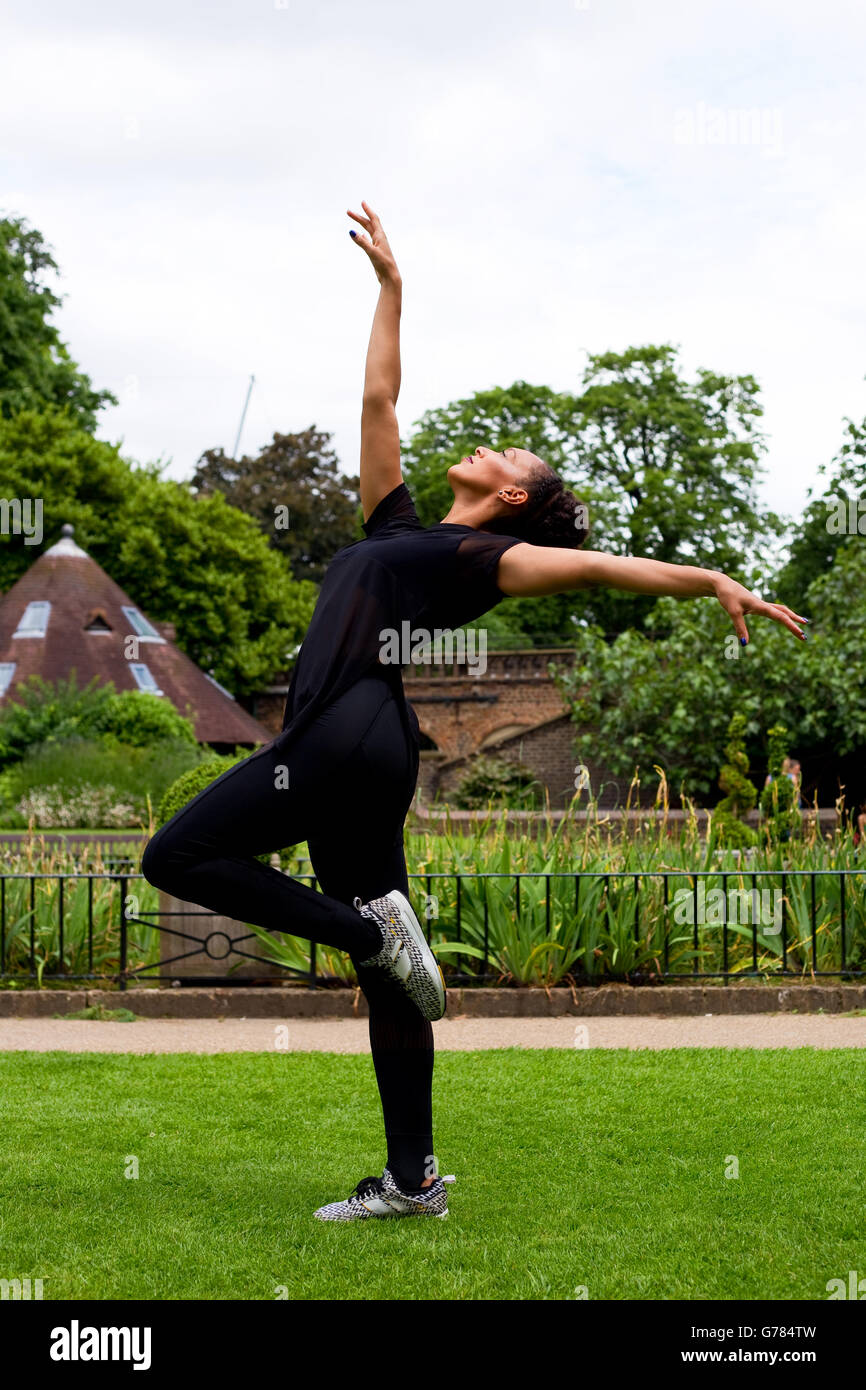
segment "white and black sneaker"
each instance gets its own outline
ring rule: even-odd
[[[383,945],[379,952],[361,964],[366,967],[379,966],[401,986],[428,1020],[436,1021],[444,1015],[446,1007],[446,993],[444,979],[437,961],[426,940],[421,926],[409,902],[400,891],[395,890],[364,905],[358,897],[353,903],[362,915],[376,922],[382,930]]]
[[[441,1219],[448,1217],[447,1196],[444,1184],[457,1181],[453,1175],[442,1177],[436,1176],[428,1187],[410,1192],[401,1190],[387,1166],[381,1178],[371,1176],[362,1180],[347,1199],[320,1207],[313,1215],[321,1221],[349,1221],[373,1218],[386,1218],[416,1216],[433,1216]]]

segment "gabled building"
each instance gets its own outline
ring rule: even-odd
[[[77,686],[85,687],[95,676],[100,684],[112,681],[117,691],[143,690],[166,699],[193,722],[197,739],[222,751],[237,745],[252,746],[267,743],[273,735],[247,712],[225,688],[201,670],[174,642],[175,631],[172,623],[152,623],[91,556],[74,542],[72,525],[64,524],[61,539],[40,555],[0,601],[0,708],[15,697],[15,685],[34,673],[51,682],[68,678],[74,668]]]

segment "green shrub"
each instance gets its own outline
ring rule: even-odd
[[[245,751],[240,754],[222,756],[216,755],[207,757],[196,766],[185,771],[168,787],[160,803],[157,818],[157,825],[161,826],[166,823],[196,796],[232,766],[243,760],[249,754]]]
[[[191,720],[182,716],[171,702],[162,697],[143,691],[125,691],[118,694],[112,694],[95,710],[90,722],[92,732],[130,747],[144,747],[155,743],[178,742],[196,743],[194,726]]]
[[[112,683],[100,685],[96,676],[86,687],[78,688],[73,670],[67,679],[52,683],[35,674],[13,686],[10,695],[14,695],[14,702],[6,701],[0,713],[0,767],[5,767],[24,758],[32,747],[46,743],[61,743],[71,739],[89,736],[115,692]]]
[[[157,825],[162,826],[223,773],[250,755],[247,749],[232,756],[212,756],[180,776],[168,789],[159,807]],[[296,858],[291,852],[293,847],[282,847],[279,853],[281,868],[289,872]],[[268,852],[254,856],[261,862],[269,866],[272,856]]]
[[[134,748],[123,745],[109,746],[97,739],[74,738],[60,742],[46,741],[30,749],[27,755],[0,772],[0,819],[6,828],[26,828],[31,819],[38,829],[69,828],[107,828],[148,826],[151,808],[158,803],[177,776],[202,756],[200,749],[184,740],[164,741],[145,748]]]
[[[194,726],[166,698],[140,691],[117,692],[112,682],[99,685],[97,676],[85,687],[79,689],[73,670],[69,676],[52,683],[35,674],[14,687],[15,699],[0,711],[0,767],[7,767],[25,758],[31,750],[41,746],[63,744],[73,739],[100,740],[116,749],[120,746],[142,748],[153,745],[180,744],[196,745]]]
[[[147,804],[142,798],[127,799],[112,785],[86,785],[72,789],[59,783],[30,790],[16,803],[14,814],[24,826],[31,824],[40,829],[106,829],[127,828],[147,823]]]
[[[481,754],[473,758],[468,769],[455,794],[454,800],[457,807],[470,810],[482,809],[492,802],[503,803],[511,807],[529,808],[537,802],[540,787],[531,770],[524,765]]]
[[[743,713],[738,712],[732,717],[728,729],[728,741],[724,749],[728,760],[720,770],[719,787],[728,794],[718,803],[713,816],[713,826],[717,843],[729,848],[744,848],[757,844],[757,834],[741,819],[754,807],[758,792],[748,777],[749,761],[744,746],[747,720]]]
[[[793,832],[800,827],[800,817],[797,805],[797,791],[790,777],[783,772],[783,766],[787,758],[789,731],[784,725],[775,725],[769,730],[768,773],[772,781],[762,790],[760,804],[765,831],[770,842],[775,843],[787,841]]]

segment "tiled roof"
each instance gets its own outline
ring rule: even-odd
[[[118,692],[139,689],[131,668],[135,660],[147,666],[160,691],[181,713],[192,719],[197,740],[208,743],[259,744],[269,742],[273,735],[212,681],[172,642],[173,625],[153,623],[158,632],[162,627],[163,641],[139,639],[138,656],[127,659],[127,641],[137,634],[123,609],[138,606],[72,538],[72,527],[66,524],[62,539],[40,555],[10,590],[0,598],[0,663],[16,663],[10,686],[0,703],[14,699],[14,684],[35,673],[52,682],[68,677],[74,667],[79,688],[98,676],[100,684],[112,680]],[[13,636],[29,603],[48,601],[51,606],[46,636]]]

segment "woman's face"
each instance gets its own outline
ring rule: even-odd
[[[542,461],[529,451],[510,445],[500,452],[484,446],[479,446],[472,455],[465,455],[459,463],[448,468],[448,480],[456,495],[460,493],[481,496],[497,495],[505,489],[511,495],[517,490],[526,491],[526,481]]]

